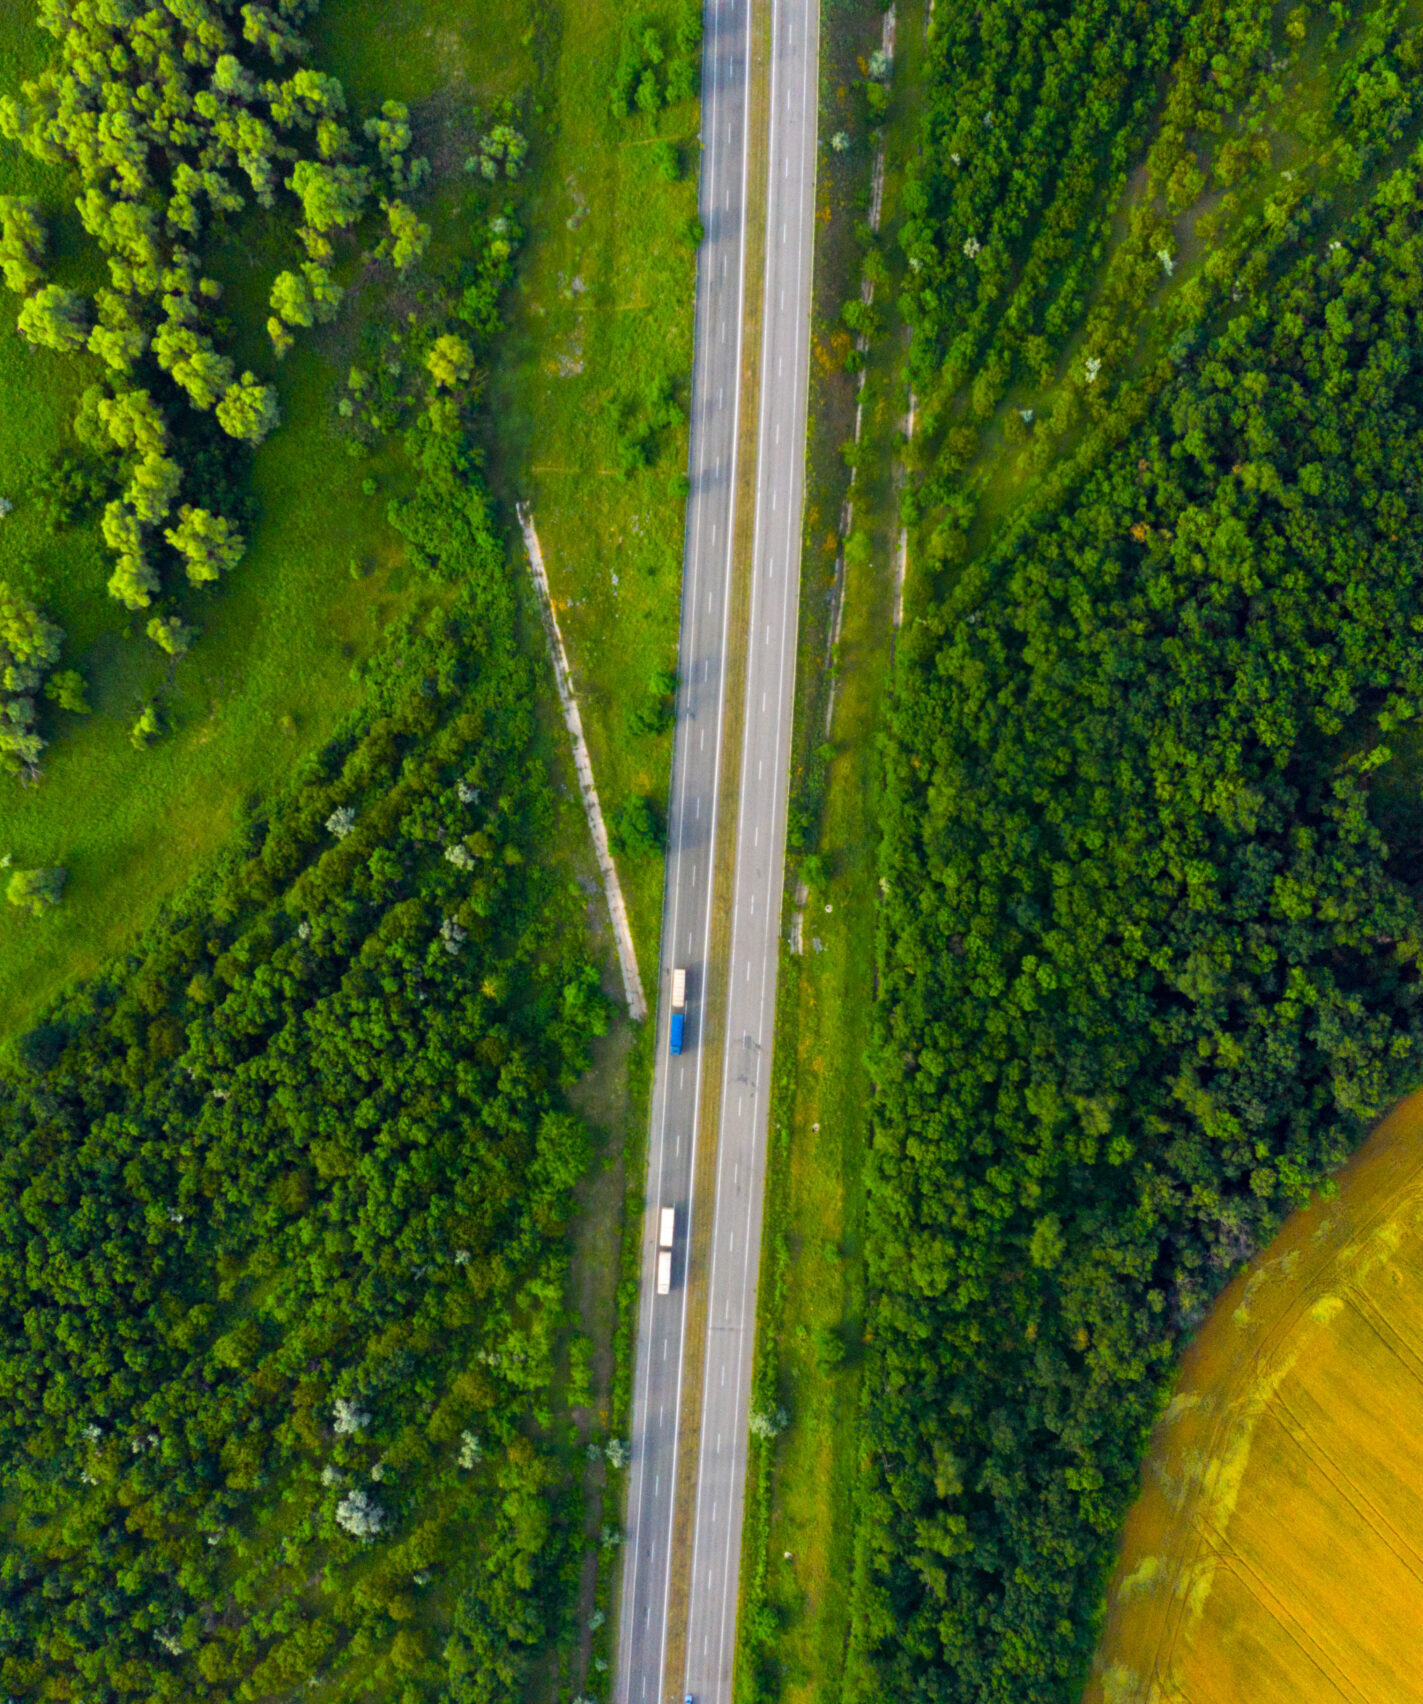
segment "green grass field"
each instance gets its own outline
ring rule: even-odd
[[[103,588],[109,570],[94,520],[54,536],[25,497],[34,475],[64,443],[76,393],[96,374],[90,363],[30,350],[0,313],[0,488],[17,506],[0,528],[0,574],[31,596],[67,631],[64,663],[85,673],[95,714],[88,720],[50,711],[43,784],[0,790],[0,856],[69,870],[65,904],[39,920],[0,910],[0,1038],[19,1031],[66,980],[89,974],[127,942],[229,836],[242,807],[274,784],[355,705],[351,665],[418,594],[402,572],[402,546],[382,517],[401,476],[395,448],[353,461],[336,431],[335,402],[364,317],[384,309],[389,286],[362,283],[354,256],[342,276],[360,284],[335,325],[309,337],[276,369],[261,328],[271,276],[295,257],[296,242],[274,219],[243,220],[215,244],[209,270],[223,282],[237,359],[277,376],[285,423],[254,457],[251,486],[259,512],[244,563],[216,592],[188,598],[183,612],[203,636],[175,671]],[[649,118],[614,119],[605,95],[623,28],[617,7],[387,5],[348,0],[316,21],[314,60],[336,73],[362,111],[386,97],[409,100],[437,175],[424,215],[436,226],[431,256],[457,255],[464,243],[462,145],[479,111],[515,99],[533,144],[520,213],[527,233],[508,336],[493,383],[491,469],[503,497],[532,496],[576,673],[606,810],[639,793],[662,808],[671,738],[629,728],[653,675],[675,658],[682,507],[673,476],[685,465],[685,432],[661,432],[652,471],[616,478],[616,410],[665,378],[684,395],[691,351],[692,251],[677,231],[695,204],[694,103]],[[97,282],[93,249],[83,249],[68,178],[7,147],[0,151],[0,192],[37,195],[45,204],[57,279]],[[655,854],[631,862],[625,876],[643,965],[655,965],[662,862]],[[46,62],[50,42],[14,7],[0,16],[0,85],[11,86]],[[647,144],[655,131],[684,139],[685,181],[657,178]],[[143,704],[158,696],[168,732],[146,753],[132,749],[127,733]]]
[[[501,496],[530,502],[572,666],[603,806],[610,821],[627,798],[643,795],[664,811],[670,773],[671,733],[638,732],[629,719],[646,706],[653,676],[676,665],[687,452],[686,428],[675,424],[655,434],[651,466],[623,478],[618,467],[619,411],[635,411],[663,384],[685,412],[691,371],[695,252],[682,230],[696,212],[697,107],[689,101],[652,117],[614,118],[606,98],[620,39],[619,7],[584,5],[564,8],[558,55],[547,93],[560,118],[525,217],[540,233],[521,270],[506,359],[492,378],[499,440],[492,447],[492,467]],[[620,860],[644,982],[655,977],[662,888],[662,859]],[[655,142],[670,139],[678,150],[682,181],[670,183],[657,170]]]

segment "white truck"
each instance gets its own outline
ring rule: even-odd
[[[660,1217],[657,1262],[656,1287],[658,1296],[669,1295],[671,1286],[672,1256],[675,1233],[675,1207],[668,1206],[661,1208]]]

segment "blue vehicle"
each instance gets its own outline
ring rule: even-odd
[[[672,975],[672,1007],[670,1027],[670,1053],[675,1056],[681,1054],[683,1046],[686,1000],[686,972],[684,968],[674,968]]]

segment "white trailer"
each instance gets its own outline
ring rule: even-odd
[[[656,1291],[659,1296],[669,1295],[671,1286],[672,1254],[671,1249],[662,1249],[658,1251]]]
[[[670,1249],[674,1246],[675,1230],[675,1208],[671,1206],[666,1206],[661,1209],[660,1218],[660,1228],[658,1244],[659,1249]]]

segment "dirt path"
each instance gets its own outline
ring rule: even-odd
[[[634,1020],[643,1020],[648,1013],[625,904],[592,771],[591,761],[576,698],[572,688],[569,662],[556,617],[538,536],[527,504],[520,504],[517,511],[539,599],[539,604],[555,672],[557,688],[570,739],[585,810],[611,918],[629,1011]]]

